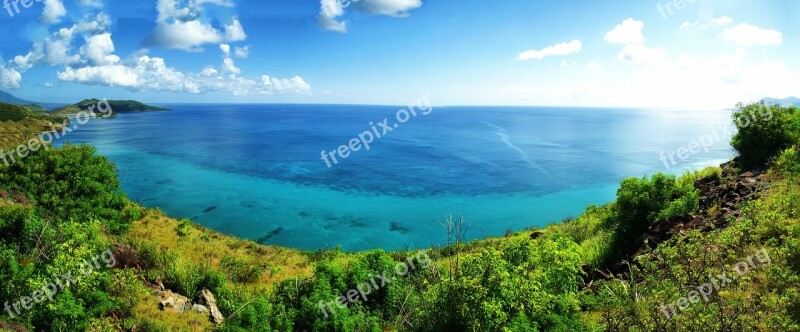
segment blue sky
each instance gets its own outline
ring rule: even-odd
[[[721,108],[767,96],[782,97],[800,94],[800,23],[788,14],[800,12],[800,2],[785,0],[750,1],[738,0],[653,1],[407,0],[186,0],[31,0],[29,9],[11,0],[0,14],[3,42],[0,46],[0,88],[25,99],[54,102],[74,102],[82,98],[134,99],[156,103],[210,102],[253,103],[323,103],[406,104],[426,94],[437,105],[529,105]]]

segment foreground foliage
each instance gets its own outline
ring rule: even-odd
[[[638,331],[729,330],[800,331],[800,158],[796,109],[774,108],[775,124],[754,125],[740,131],[733,143],[748,165],[770,166],[771,185],[758,199],[742,205],[742,215],[716,228],[688,230],[652,247],[641,245],[649,227],[661,220],[698,212],[700,195],[694,184],[697,180],[720,179],[720,169],[710,169],[677,177],[662,174],[622,181],[616,202],[603,207],[591,206],[577,218],[539,230],[522,231],[502,237],[464,243],[461,219],[448,220],[450,246],[425,250],[426,261],[418,251],[345,253],[335,249],[311,253],[261,245],[221,235],[183,220],[170,219],[158,211],[139,209],[121,194],[114,166],[87,146],[74,146],[38,151],[12,167],[0,166],[0,300],[13,302],[36,291],[54,275],[76,270],[76,266],[117,243],[135,247],[140,262],[136,268],[99,270],[18,317],[0,316],[0,328],[52,331],[116,331],[135,327],[139,331],[219,330],[224,331],[591,331]],[[205,288],[214,293],[226,324],[216,326],[200,315],[180,315],[158,310],[157,299],[150,286],[158,278],[167,289],[190,297]],[[665,316],[660,306],[675,303],[695,289],[760,250],[769,253],[770,264],[760,264],[699,303]],[[416,266],[406,274],[341,307],[326,305],[387,271],[393,274],[400,262]],[[625,264],[625,273],[602,281],[593,277],[591,271]],[[775,137],[759,142],[754,137]],[[748,105],[738,112],[753,111]]]

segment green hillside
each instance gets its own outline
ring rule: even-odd
[[[107,102],[113,113],[111,116],[113,117],[120,113],[130,113],[156,111],[165,111],[170,109],[147,105],[137,101],[127,100],[108,100]],[[78,114],[79,112],[92,110],[95,114],[102,115],[102,108],[99,106],[108,107],[103,104],[106,102],[96,99],[87,99],[78,103],[60,108],[57,109],[52,112],[53,115],[65,116]]]
[[[614,204],[588,207],[582,215],[542,229],[532,229],[477,241],[463,241],[465,221],[457,216],[444,219],[441,237],[449,241],[447,247],[391,252],[379,250],[352,253],[334,249],[306,252],[233,238],[134,204],[122,194],[115,166],[89,146],[72,146],[38,151],[12,166],[0,166],[0,297],[13,305],[0,318],[0,329],[39,331],[617,331],[800,331],[800,109],[755,104],[740,107],[732,117],[757,116],[767,111],[774,116],[740,130],[731,143],[740,156],[727,164],[677,177],[663,174],[623,180]],[[14,311],[13,302],[36,294],[56,276],[73,272],[107,252],[99,268],[67,286],[26,310]]]

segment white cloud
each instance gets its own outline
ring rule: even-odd
[[[247,58],[249,55],[250,49],[250,45],[243,47],[236,47],[234,53],[236,57],[241,58]]]
[[[234,62],[231,58],[227,57],[227,58],[223,59],[223,64],[222,66],[223,72],[228,73],[233,75],[237,75],[241,74],[241,69],[236,67]]]
[[[409,16],[411,11],[419,8],[423,5],[422,0],[350,0],[343,1],[338,0],[320,0],[320,12],[317,21],[318,26],[326,30],[344,33],[348,31],[347,22],[338,19],[345,14],[345,8],[352,7],[354,10],[375,15],[384,15],[394,17],[405,17]]]
[[[61,0],[44,0],[44,8],[42,14],[42,22],[48,24],[52,24],[59,23],[61,19],[67,12]]]
[[[234,16],[232,24],[225,26],[225,40],[229,42],[242,41],[247,38],[246,34],[238,18]]]
[[[781,45],[783,41],[783,34],[780,32],[775,30],[765,29],[745,23],[742,23],[727,29],[722,34],[722,36],[725,40],[730,41],[737,45],[747,47],[760,45],[767,46],[774,46]]]
[[[405,17],[409,15],[412,10],[422,7],[422,0],[365,0],[356,2],[354,0],[352,3],[355,9],[361,11],[372,14],[377,14],[398,17]]]
[[[271,92],[272,91],[279,93],[303,93],[308,92],[312,87],[304,81],[301,77],[297,76],[287,79],[282,79],[270,78],[266,75],[262,77],[262,84],[271,88]]]
[[[628,18],[606,34],[604,38],[608,42],[614,44],[626,44],[643,43],[645,39],[642,33],[642,30],[644,26],[644,22],[635,20],[631,18]]]
[[[633,107],[661,107],[699,110],[704,109],[720,109],[733,107],[736,103],[759,100],[765,96],[783,96],[800,95],[800,72],[781,61],[762,60],[750,57],[745,49],[739,49],[734,52],[713,57],[699,57],[684,53],[673,59],[666,58],[654,63],[642,63],[631,75],[609,70],[606,77],[598,75],[567,80],[559,84],[521,85],[509,87],[499,93],[506,92],[501,97],[523,104],[582,105],[589,106],[603,105]]]
[[[687,21],[682,24],[679,28],[689,28],[697,26],[703,28],[707,28],[717,26],[729,25],[733,23],[733,18],[726,16],[721,16],[723,17],[714,18],[709,21],[705,23],[701,23],[700,21]]]
[[[346,22],[337,21],[337,18],[345,14],[342,4],[339,0],[321,0],[321,6],[319,15],[316,23],[322,28],[326,30],[342,33],[347,33],[347,27]]]
[[[214,44],[227,43],[245,40],[247,36],[239,20],[235,15],[231,19],[231,24],[225,25],[219,29],[204,21],[204,13],[203,4],[208,3],[225,7],[233,7],[233,2],[226,0],[190,0],[185,7],[179,6],[179,0],[159,0],[157,4],[158,16],[155,29],[145,41],[145,44],[188,51],[201,51],[203,46],[207,44]]]
[[[630,62],[638,64],[649,63],[653,63],[661,60],[666,57],[666,53],[665,49],[661,47],[649,48],[644,45],[645,38],[642,32],[644,26],[644,22],[629,18],[619,24],[605,35],[605,40],[610,43],[615,44],[625,44],[622,50],[617,56],[617,61]]]
[[[299,76],[286,79],[270,78],[267,85],[263,81],[238,76],[241,71],[230,58],[224,58],[222,68],[206,67],[199,73],[185,73],[167,66],[164,58],[152,57],[144,55],[137,58],[130,59],[122,63],[81,67],[77,68],[67,67],[56,75],[61,81],[92,85],[111,86],[120,87],[133,91],[145,90],[158,92],[199,94],[217,91],[229,92],[234,95],[288,93],[310,93],[312,87]]]
[[[0,87],[8,89],[19,88],[24,72],[38,65],[59,66],[63,68],[55,74],[60,81],[80,84],[118,87],[133,91],[147,90],[156,92],[201,94],[211,92],[228,92],[234,95],[286,93],[311,94],[311,87],[300,75],[289,78],[271,78],[266,86],[261,80],[242,77],[242,70],[236,66],[232,56],[245,57],[249,54],[250,46],[232,48],[226,40],[238,40],[246,37],[237,18],[233,17],[233,23],[222,29],[217,29],[198,20],[199,6],[206,4],[233,7],[232,0],[189,0],[189,4],[182,8],[175,7],[179,0],[160,0],[159,5],[159,17],[156,25],[168,32],[159,36],[164,41],[176,42],[177,48],[199,50],[200,46],[215,41],[225,56],[220,66],[206,66],[200,73],[184,72],[167,65],[164,58],[147,56],[148,50],[144,49],[134,52],[124,60],[115,54],[115,45],[109,28],[111,20],[103,13],[86,17],[69,27],[61,28],[40,40],[35,40],[29,52],[4,63],[0,62]],[[94,5],[103,5],[98,1]]]
[[[582,48],[582,41],[575,39],[570,42],[566,42],[547,47],[541,50],[530,50],[523,52],[518,55],[517,60],[526,60],[535,59],[540,60],[549,56],[560,56],[574,54],[581,52]]]
[[[101,0],[78,0],[79,3],[83,5],[91,7],[100,8],[104,6],[103,1]]]
[[[112,64],[120,61],[119,57],[112,54],[115,50],[115,47],[110,33],[104,33],[85,38],[85,45],[80,48],[80,53],[89,59],[95,65],[99,65]]]
[[[78,64],[81,60],[81,54],[73,54],[73,40],[76,35],[84,35],[86,43],[81,51],[84,56],[91,54],[96,63],[107,61],[113,61],[115,56],[105,59],[97,53],[97,47],[112,48],[110,51],[104,51],[108,56],[113,49],[113,45],[110,40],[110,34],[107,40],[103,37],[93,38],[92,36],[105,34],[111,22],[106,14],[101,13],[94,16],[87,15],[80,21],[68,28],[61,28],[42,40],[34,42],[32,48],[27,54],[15,56],[8,64],[19,72],[23,73],[34,66],[42,64],[51,66],[72,65]]]
[[[19,89],[22,78],[21,74],[13,68],[7,68],[3,66],[0,66],[0,87],[7,89]]]
[[[617,56],[617,60],[627,62],[631,62],[639,64],[644,63],[651,63],[659,61],[665,58],[666,52],[663,47],[649,48],[641,44],[631,44],[625,46],[621,52]]]

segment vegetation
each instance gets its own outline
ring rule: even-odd
[[[54,275],[76,270],[76,266],[112,246],[128,246],[136,252],[114,269],[101,269],[17,317],[0,316],[0,328],[43,331],[114,331],[135,329],[139,331],[394,331],[672,331],[695,330],[800,331],[800,157],[795,108],[771,107],[775,120],[743,128],[733,141],[744,165],[769,168],[769,184],[755,200],[742,201],[737,208],[741,213],[705,227],[686,228],[657,243],[644,244],[657,223],[687,215],[718,215],[722,208],[699,189],[698,183],[718,183],[722,187],[735,187],[729,171],[713,168],[676,177],[661,174],[622,181],[615,204],[589,207],[581,216],[540,230],[534,229],[478,241],[464,242],[462,218],[450,219],[443,233],[450,241],[448,246],[426,250],[430,264],[423,264],[418,252],[386,252],[379,250],[351,254],[337,250],[306,252],[258,244],[225,236],[183,220],[172,219],[155,210],[143,209],[128,201],[119,189],[114,166],[88,146],[74,146],[36,151],[18,164],[0,167],[0,299],[13,302],[41,288]],[[206,288],[215,295],[226,323],[216,326],[204,315],[159,310],[154,284],[161,281],[166,289],[191,297]],[[770,255],[770,264],[753,264],[750,270],[697,303],[668,316],[660,308],[687,296],[695,289],[762,250]],[[325,305],[387,271],[392,274],[400,262],[415,264],[408,273],[347,304],[324,312]],[[736,114],[751,112],[758,106],[743,106]],[[598,276],[596,271],[611,271],[612,276]],[[736,175],[748,169],[732,170]]]
[[[38,109],[31,106],[21,106],[3,103],[0,103],[0,122],[8,121],[17,122],[24,119],[47,120],[54,122],[60,122],[57,120],[63,120],[64,118],[50,116],[46,114],[36,111]]]
[[[55,130],[60,128],[59,124],[63,124],[66,119],[60,117],[32,111],[28,108],[22,106],[0,103],[0,149],[9,149],[33,137],[41,132],[51,130]]]
[[[78,103],[62,107],[57,109],[52,112],[53,115],[65,116],[74,115],[84,111],[88,112],[90,111],[102,116],[109,111],[104,108],[110,107],[113,112],[110,117],[114,117],[119,113],[145,112],[150,111],[164,111],[169,109],[147,105],[137,101],[129,100],[113,100],[103,101],[96,99],[87,99]],[[104,105],[107,101],[108,105]]]
[[[740,154],[742,162],[749,168],[757,168],[764,167],[770,159],[780,152],[798,142],[800,138],[800,111],[795,107],[782,108],[776,105],[753,104],[741,107],[733,114],[733,118],[739,127],[739,131],[733,138],[731,144]]]

